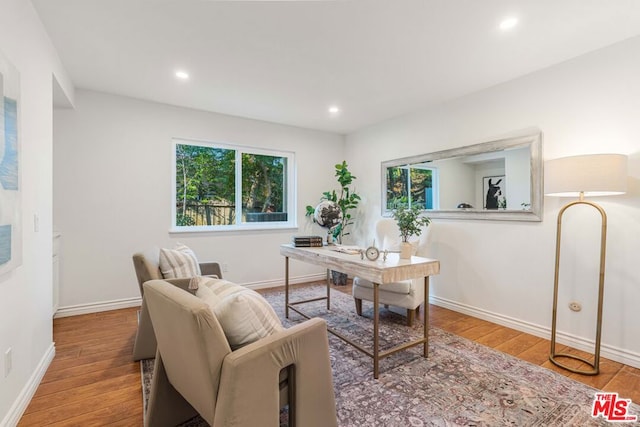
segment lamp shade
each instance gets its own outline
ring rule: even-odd
[[[567,197],[577,197],[582,192],[586,196],[600,196],[625,194],[627,185],[627,156],[619,154],[595,154],[593,155],[582,155],[555,159],[545,162],[545,194],[550,196]]]

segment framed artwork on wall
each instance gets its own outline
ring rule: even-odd
[[[482,178],[483,182],[483,209],[490,210],[507,209],[507,202],[505,189],[506,187],[506,180],[504,175],[497,176],[487,176]]]
[[[19,97],[20,87],[19,72],[0,51],[0,275],[10,271],[22,264],[21,193],[19,116],[20,102]]]

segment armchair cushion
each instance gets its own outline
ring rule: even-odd
[[[174,250],[164,248],[160,249],[159,261],[159,265],[163,278],[167,279],[187,277],[200,276],[201,274],[200,266],[194,253],[191,249],[184,245],[178,244]]]

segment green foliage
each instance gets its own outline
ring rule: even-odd
[[[251,212],[284,212],[286,196],[285,191],[286,160],[281,157],[248,153],[241,153],[242,175],[240,185],[236,181],[236,150],[225,148],[186,144],[176,144],[176,222],[177,226],[227,224],[232,224],[235,220],[235,212],[241,210],[236,208],[236,187],[241,187],[242,212],[246,213]]]
[[[433,172],[429,169],[398,167],[388,167],[386,173],[386,178],[387,208],[391,209],[399,203],[408,203],[409,199],[411,200],[411,205],[419,205],[426,208],[426,201],[425,190],[433,187]]]
[[[284,212],[284,162],[282,157],[242,153],[242,197],[243,207],[249,212]]]
[[[408,242],[408,239],[413,235],[420,236],[423,227],[429,225],[431,221],[427,216],[421,216],[421,209],[416,205],[414,205],[409,209],[406,204],[397,204],[392,213],[394,218],[397,222],[400,232],[401,237],[403,242]]]
[[[196,222],[194,218],[190,216],[181,214],[178,214],[176,218],[176,225],[179,226],[192,226],[196,225]]]
[[[333,236],[340,244],[342,241],[342,237],[349,234],[345,230],[347,226],[353,224],[353,218],[350,212],[357,208],[358,204],[361,199],[359,195],[350,187],[356,178],[348,169],[346,161],[335,165],[335,175],[340,186],[339,193],[335,190],[327,191],[322,194],[321,200],[328,200],[337,203],[341,210],[343,215],[342,222],[332,230]],[[306,216],[313,216],[316,208],[307,204],[306,209]]]

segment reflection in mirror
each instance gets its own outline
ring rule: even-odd
[[[542,203],[542,144],[540,131],[533,134],[479,144],[460,148],[382,162],[382,198],[383,216],[399,203],[418,206],[428,211],[429,217],[541,221]]]

